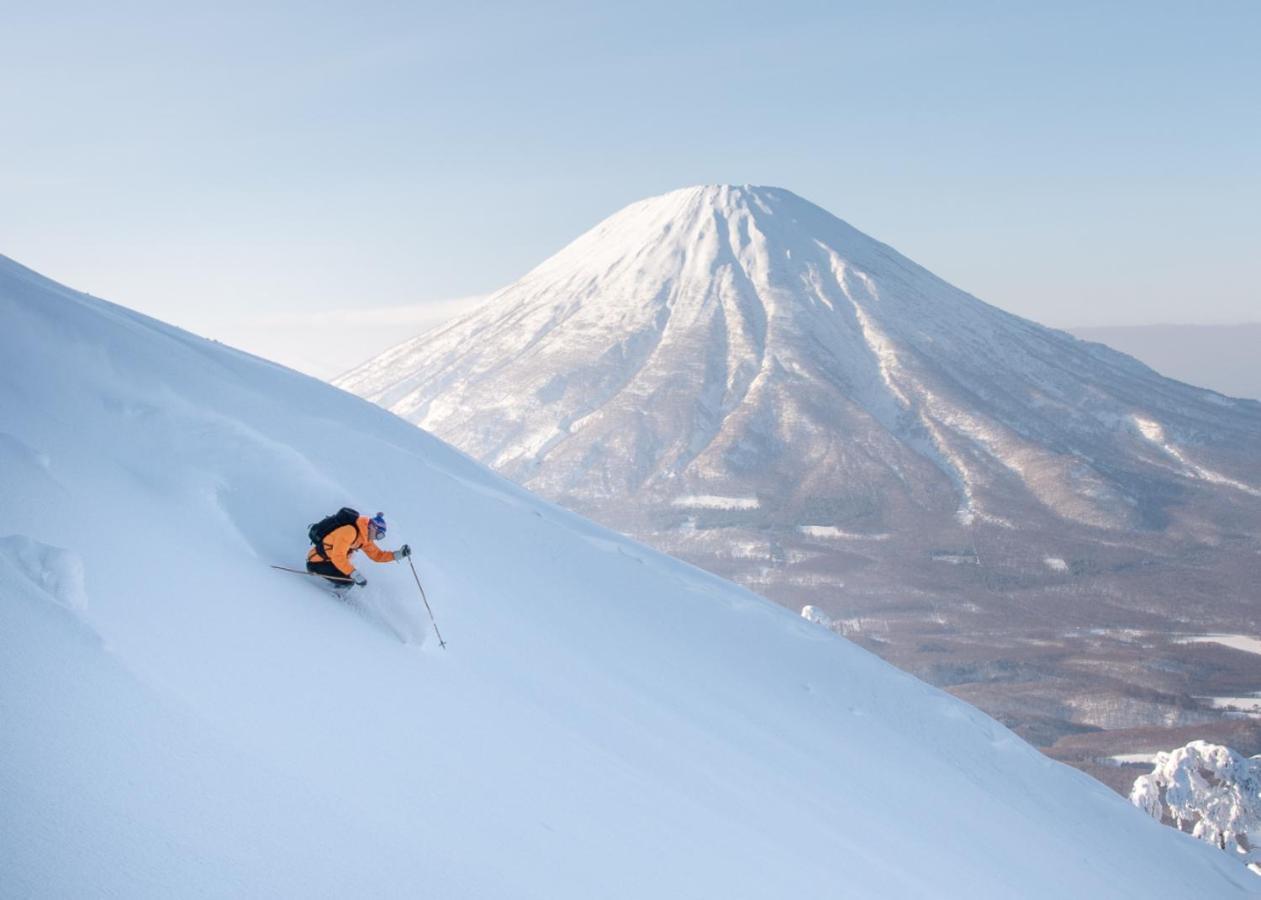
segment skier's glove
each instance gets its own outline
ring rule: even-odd
[[[400,558],[405,558],[411,556],[411,551],[409,545],[405,544],[397,551],[397,556]]]
[[[350,575],[355,585],[362,587],[367,585],[367,579],[356,568]]]

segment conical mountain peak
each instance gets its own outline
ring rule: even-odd
[[[668,504],[677,493],[735,479],[752,489],[803,502],[803,479],[862,476],[858,492],[886,491],[916,508],[949,511],[964,525],[980,517],[1005,523],[1010,481],[1042,513],[1092,526],[1127,527],[1161,519],[1137,482],[1116,472],[1151,456],[1153,427],[1116,428],[1116,421],[1158,422],[1162,434],[1199,430],[1220,419],[1223,407],[1208,393],[1167,381],[1128,357],[1004,313],[951,286],[893,250],[789,191],[773,187],[706,185],[685,188],[631,204],[600,223],[469,315],[393,350],[339,379],[342,385],[379,402],[544,493],[600,496],[655,495]],[[1228,443],[1261,427],[1254,403],[1243,420],[1227,417]],[[1261,475],[1221,480],[1251,486]]]
[[[881,254],[897,258],[895,253],[815,205],[780,187],[705,185],[681,189],[629,205],[591,229],[527,276],[567,280],[589,276],[599,277],[611,290],[642,290],[646,280],[683,279],[689,283],[711,278],[728,266],[743,268],[752,279],[780,270],[785,275],[817,258],[821,247],[855,263],[873,264]],[[628,277],[635,280],[634,285],[622,283]]]

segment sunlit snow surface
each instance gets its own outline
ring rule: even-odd
[[[900,673],[813,623],[535,499],[401,420],[317,382],[57,286],[0,257],[0,460],[0,894],[19,897],[865,897],[1177,897],[1230,895],[1253,887],[1252,877],[1217,851],[1153,822],[1099,784],[1042,756],[981,713]],[[436,647],[406,567],[365,563],[371,608],[346,608],[306,580],[268,567],[301,562],[307,523],[345,503],[387,511],[391,542],[409,541],[449,649]],[[400,642],[389,619],[431,636],[421,645]]]

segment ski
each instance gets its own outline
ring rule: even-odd
[[[344,577],[339,577],[326,575],[319,573],[300,570],[273,564],[271,568],[278,570],[310,577],[314,577],[323,578],[327,580],[348,583],[353,583],[353,579]]]

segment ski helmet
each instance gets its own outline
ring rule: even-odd
[[[383,537],[386,533],[386,523],[382,512],[378,512],[370,521],[370,525],[375,539]]]

